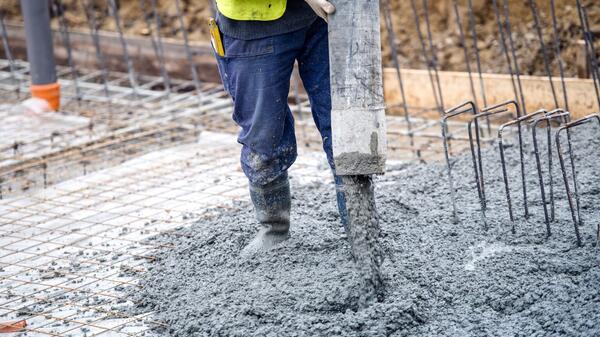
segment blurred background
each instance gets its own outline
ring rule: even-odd
[[[429,3],[429,12],[433,41],[440,70],[466,71],[451,0],[436,0]],[[534,28],[534,23],[528,1],[520,0],[508,0],[516,52],[524,74],[543,75],[544,69],[541,50]],[[567,77],[583,75],[584,69],[578,69],[578,57],[580,67],[586,63],[581,62],[583,48],[580,22],[574,1],[564,0],[555,0],[558,33]],[[498,59],[498,30],[491,0],[473,0],[472,5],[479,35],[479,43],[482,71],[493,73],[507,73],[506,67]],[[420,54],[416,52],[421,48],[416,35],[415,23],[410,1],[390,0],[390,6],[396,40],[399,50],[399,60],[405,67],[417,69],[424,67]],[[207,17],[213,16],[213,5],[208,0],[181,0],[181,9],[185,15],[183,19],[191,41],[208,41]],[[143,11],[138,0],[117,0],[123,20],[124,33],[142,36],[146,36],[150,34],[142,15]],[[157,0],[157,8],[162,20],[161,34],[166,37],[182,38],[175,1]],[[82,7],[82,2],[78,0],[63,0],[66,21],[70,27],[87,28],[87,20]],[[110,17],[106,1],[94,0],[90,2],[97,12],[98,25],[100,30],[115,31],[115,23]],[[600,33],[600,3],[596,1],[584,1],[591,19],[591,30],[596,34]],[[19,20],[19,0],[2,0],[0,8],[5,12],[8,20]],[[549,1],[537,1],[541,21],[551,24]],[[467,28],[467,0],[459,0],[461,18]],[[391,55],[389,45],[383,43],[384,63],[391,67]],[[552,30],[546,29],[542,34],[550,41]],[[387,33],[382,21],[382,39],[387,40]],[[422,3],[417,0],[418,12],[423,15]],[[147,0],[148,6],[144,12],[149,13],[150,0]],[[421,27],[425,32],[425,22],[421,19]],[[54,27],[58,27],[58,21],[53,20]],[[467,44],[472,47],[472,41],[468,38]]]

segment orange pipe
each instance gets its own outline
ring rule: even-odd
[[[54,111],[58,110],[60,106],[60,83],[52,83],[50,84],[42,84],[44,85],[36,84],[31,84],[30,90],[32,97],[34,97],[46,100]]]

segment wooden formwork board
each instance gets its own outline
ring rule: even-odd
[[[401,71],[408,107],[426,107],[435,108],[436,104],[429,74],[427,70],[406,69]],[[565,81],[568,97],[569,108],[575,118],[582,117],[599,110],[597,99],[594,92],[594,85],[592,79],[566,78]],[[532,76],[520,76],[524,94],[527,113],[543,108],[550,110],[555,108],[553,95],[548,77]],[[439,77],[444,103],[446,109],[473,98],[468,73],[439,71]],[[484,88],[488,104],[491,105],[516,98],[515,97],[510,75],[502,74],[485,74],[483,76]],[[384,72],[384,89],[387,106],[397,106],[402,103],[400,89],[396,71],[392,68],[386,68]],[[554,77],[553,81],[560,108],[565,108],[560,78]],[[481,87],[477,74],[473,74],[474,87],[478,100],[479,108],[483,107]],[[432,109],[431,116],[437,116],[437,112]],[[391,112],[402,112],[396,108]]]
[[[426,108],[432,111],[436,104],[427,70],[403,69],[401,72],[406,92],[407,102],[413,115],[415,110]],[[570,108],[575,117],[580,117],[599,110],[592,79],[574,78],[565,78]],[[548,78],[543,76],[521,76],[527,111],[533,111],[540,108],[553,109],[555,106]],[[445,109],[472,98],[468,74],[464,72],[439,71]],[[125,39],[130,46],[129,51],[138,74],[147,75],[159,74],[158,61],[154,55],[151,41],[148,37],[126,36]],[[194,41],[191,46],[194,62],[199,71],[200,81],[220,83],[217,66],[209,42]],[[190,73],[182,41],[166,38],[163,40],[167,69],[173,78],[189,79]],[[483,74],[485,94],[489,105],[515,98],[510,76],[506,74],[487,74]],[[94,48],[87,30],[71,30],[74,63],[79,67],[98,68]],[[115,33],[101,31],[100,36],[100,44],[110,70],[125,71],[122,58],[122,49]],[[388,106],[397,106],[402,102],[395,68],[384,68],[384,89],[385,99]],[[7,32],[15,57],[25,57],[24,32],[21,23],[8,23]],[[55,55],[59,64],[66,64],[66,51],[62,43],[60,32],[53,31]],[[554,76],[553,81],[560,106],[565,107],[560,78]],[[472,74],[479,105],[483,106],[481,90],[477,74]],[[403,110],[393,107],[388,113],[401,114]],[[437,112],[431,111],[431,118],[437,118]],[[427,118],[427,113],[418,115]],[[0,50],[4,49],[0,43]]]

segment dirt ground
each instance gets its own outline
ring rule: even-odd
[[[431,27],[434,47],[440,69],[462,71],[466,70],[465,62],[451,0],[429,1]],[[510,17],[519,63],[522,73],[544,75],[543,53],[533,24],[532,15],[527,1],[518,0],[509,0]],[[583,50],[580,42],[582,38],[575,0],[556,0],[556,6],[561,49],[567,76],[574,77],[585,73],[581,57]],[[492,2],[483,0],[473,0],[478,37],[478,46],[481,50],[482,71],[503,74],[508,71],[505,59],[500,50],[497,27]],[[409,68],[425,68],[413,14],[409,1],[390,0],[396,41],[399,48],[401,66]],[[212,15],[212,7],[208,0],[181,0],[182,10],[185,14],[184,21],[192,41],[207,40],[206,18]],[[120,0],[120,10],[125,31],[130,34],[147,35],[149,32],[141,15],[140,0]],[[157,0],[158,8],[163,24],[162,32],[164,36],[181,38],[175,1],[169,0]],[[548,1],[537,1],[543,28],[543,36],[552,61],[554,73],[558,73],[557,62],[553,52],[551,19]],[[83,13],[80,0],[63,0],[66,10],[66,17],[70,26],[79,27],[87,27],[87,22]],[[97,10],[100,28],[106,30],[115,30],[115,23],[108,15],[106,0],[91,0]],[[600,1],[587,1],[592,30],[600,33]],[[0,7],[7,12],[9,18],[14,19],[19,15],[18,0],[0,0]],[[382,19],[382,35],[384,60],[386,65],[391,66],[390,50],[386,30]],[[459,0],[459,10],[464,29],[468,27],[466,0]],[[421,29],[425,37],[427,36],[422,1],[416,1],[418,9]],[[472,69],[475,70],[475,58],[470,37],[467,35],[467,45],[470,51]],[[144,0],[148,9],[151,0]],[[497,1],[501,7],[503,1]]]

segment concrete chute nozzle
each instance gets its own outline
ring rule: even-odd
[[[335,13],[329,16],[329,41],[330,75],[332,103],[332,140],[336,174],[342,177],[348,215],[347,233],[362,285],[359,297],[359,306],[365,307],[382,297],[383,283],[380,269],[383,259],[383,253],[379,240],[380,231],[375,202],[372,175],[384,173],[387,148],[385,114],[381,61],[379,1],[333,0],[336,9]]]

